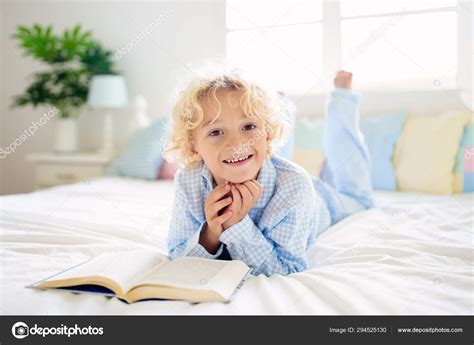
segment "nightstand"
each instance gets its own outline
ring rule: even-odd
[[[33,162],[35,166],[35,189],[40,189],[59,185],[79,182],[104,175],[106,168],[112,157],[98,154],[99,153],[90,153],[81,152],[77,153],[66,154],[50,153],[35,153],[27,156],[27,161]]]

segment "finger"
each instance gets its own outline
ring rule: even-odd
[[[231,191],[232,189],[232,194],[233,202],[231,206],[230,207],[236,211],[240,210],[242,207],[242,197],[239,191],[236,186],[237,185],[233,185]]]
[[[262,193],[264,189],[262,184],[257,181],[258,180],[254,180],[252,181],[256,184],[260,191],[260,193]]]
[[[224,223],[232,216],[233,212],[230,210],[217,217],[213,220],[213,222],[219,225],[222,225]]]
[[[260,194],[260,190],[255,183],[251,180],[244,182],[244,185],[248,188],[252,195],[252,197],[255,201],[259,196]]]
[[[263,190],[263,185],[256,179],[251,179],[253,180],[249,180],[251,181],[258,187],[262,190]]]
[[[262,193],[263,187],[255,180],[250,180],[249,182],[254,189],[251,190],[254,200],[255,203],[260,197]]]
[[[243,206],[252,203],[252,195],[250,191],[245,185],[246,184],[241,184],[237,186],[242,196],[242,204]]]
[[[231,197],[227,197],[227,198],[220,200],[216,202],[210,206],[209,210],[211,214],[211,217],[218,213],[219,211],[228,205],[229,205],[232,203],[232,199]]]
[[[231,205],[232,207],[232,202],[231,204],[227,206],[220,210],[221,214],[226,213],[224,212],[230,211],[232,210]]]
[[[208,201],[212,204],[214,203],[223,197],[230,191],[230,186],[226,181],[226,183],[219,185],[212,191],[211,192],[208,197]]]

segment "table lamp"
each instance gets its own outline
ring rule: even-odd
[[[106,155],[110,155],[114,153],[114,144],[112,110],[122,108],[128,105],[126,86],[124,78],[119,75],[95,75],[92,79],[87,101],[88,105],[95,109],[101,109],[105,110],[105,113],[103,129],[103,142],[102,147],[99,152]]]

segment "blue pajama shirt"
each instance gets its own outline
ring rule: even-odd
[[[330,93],[326,109],[324,144],[327,164],[333,179],[330,184],[310,175],[301,167],[278,156],[265,159],[257,179],[263,186],[263,193],[244,218],[221,233],[219,239],[221,243],[215,255],[210,253],[198,242],[200,235],[206,224],[204,205],[208,195],[214,188],[212,174],[204,162],[195,168],[178,170],[175,179],[175,193],[174,206],[167,243],[170,259],[185,256],[195,256],[217,260],[226,250],[232,259],[241,260],[251,267],[253,275],[263,274],[268,276],[274,274],[286,275],[295,272],[303,271],[308,268],[307,250],[313,243],[316,237],[333,224],[354,213],[373,206],[372,189],[370,177],[370,156],[359,128],[358,95],[347,89],[336,89]]]

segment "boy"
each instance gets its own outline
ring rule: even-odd
[[[171,143],[166,153],[173,152],[185,168],[178,171],[175,177],[176,195],[168,242],[170,258],[188,255],[212,258],[241,260],[253,268],[252,275],[288,274],[308,269],[306,251],[317,236],[332,224],[353,213],[373,206],[370,176],[370,158],[358,126],[358,96],[351,92],[352,73],[339,71],[334,82],[336,89],[329,96],[325,126],[325,146],[327,162],[334,179],[333,187],[314,177],[295,164],[272,154],[271,141],[281,138],[284,126],[278,111],[274,109],[271,95],[261,88],[236,74],[230,74],[197,80],[182,92],[173,112],[174,126]]]

